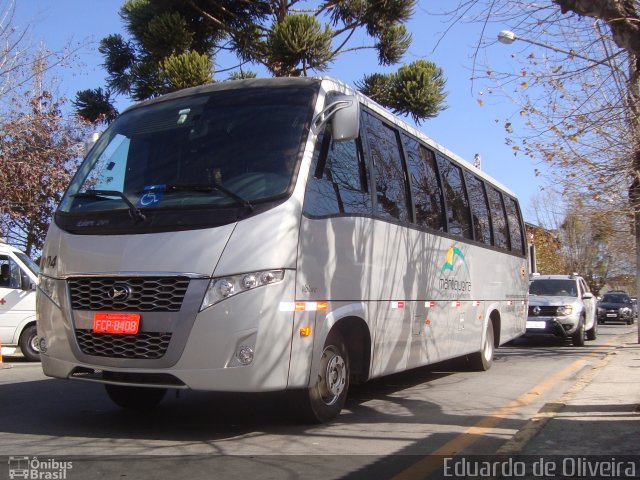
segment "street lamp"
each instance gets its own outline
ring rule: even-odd
[[[498,42],[505,44],[511,44],[517,40],[548,49],[558,53],[562,53],[571,56],[579,58],[589,62],[605,66],[609,68],[617,68],[613,66],[608,62],[609,58],[604,61],[595,60],[578,54],[571,50],[570,51],[561,49],[556,47],[518,36],[513,31],[507,30],[502,30],[498,35]]]

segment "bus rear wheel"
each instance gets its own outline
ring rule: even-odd
[[[345,404],[349,385],[350,370],[348,353],[342,335],[337,331],[332,331],[328,336],[324,346],[315,380],[309,388],[295,394],[301,397],[297,403],[298,409],[297,413],[301,420],[310,423],[322,423],[327,422],[337,417]]]
[[[150,409],[156,407],[165,396],[167,389],[163,388],[156,388],[140,387],[105,384],[106,391],[110,399],[117,405],[127,410],[135,410],[137,411]]]
[[[481,351],[468,355],[468,363],[471,370],[478,371],[486,371],[491,367],[493,360],[495,350],[493,322],[489,321],[487,325],[487,329],[484,342]]]

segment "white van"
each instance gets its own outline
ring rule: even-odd
[[[6,281],[0,275],[0,338],[3,354],[13,354],[18,346],[25,357],[32,361],[38,361],[40,357],[37,345],[37,338],[35,314],[36,300],[36,287],[39,268],[29,257],[19,250],[5,243],[0,240],[0,266],[8,265],[9,277]]]

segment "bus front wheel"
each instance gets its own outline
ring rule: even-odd
[[[105,384],[105,388],[110,399],[117,405],[127,410],[146,410],[157,406],[164,397],[167,390],[163,388],[140,387]]]
[[[491,367],[493,360],[495,348],[494,341],[494,335],[493,322],[489,321],[487,325],[487,329],[484,342],[481,351],[468,355],[468,363],[470,368],[475,371],[486,371]]]
[[[338,416],[345,403],[348,391],[350,370],[348,353],[342,335],[337,331],[332,331],[327,337],[320,360],[320,364],[313,384],[307,389],[298,393],[302,398],[298,403],[300,416],[303,421],[313,423],[320,423],[327,422]]]

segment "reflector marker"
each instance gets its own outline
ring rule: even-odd
[[[435,308],[436,306],[436,302],[434,301],[426,301],[425,303],[425,307],[428,308]]]
[[[300,312],[305,311],[324,311],[328,310],[328,302],[324,301],[319,302],[280,302],[279,306],[279,310],[287,312],[294,311]]]
[[[307,337],[311,335],[311,327],[301,327],[299,333],[301,338],[302,337]]]
[[[405,305],[405,302],[403,301],[392,301],[391,304],[391,308],[394,309],[403,309]]]
[[[478,307],[482,306],[481,305],[481,301],[476,300],[474,301],[473,302],[473,306]]]
[[[457,300],[459,301],[453,301],[451,304],[452,307],[457,308],[461,306],[461,301]]]

